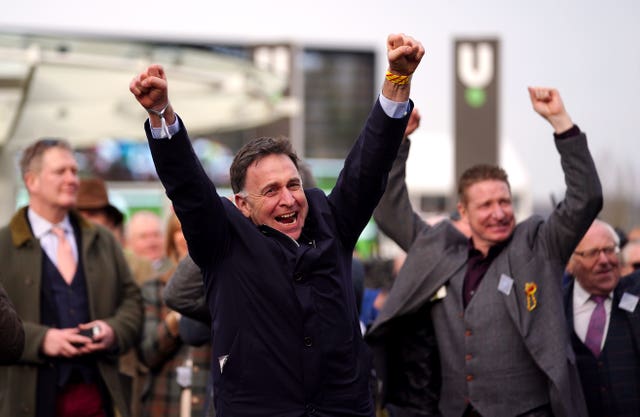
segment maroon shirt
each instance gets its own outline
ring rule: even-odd
[[[502,251],[510,239],[510,238],[502,242],[491,247],[486,257],[483,257],[482,253],[474,247],[472,239],[471,237],[468,242],[468,252],[467,269],[464,280],[463,289],[463,306],[466,307],[475,293],[481,281],[492,262]]]

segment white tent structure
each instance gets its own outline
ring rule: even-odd
[[[107,138],[144,139],[142,126],[147,115],[127,89],[131,78],[151,63],[162,63],[169,78],[169,89],[172,103],[185,120],[192,136],[258,126],[295,114],[298,109],[294,101],[284,96],[288,81],[284,76],[259,69],[246,60],[225,56],[201,49],[128,42],[95,41],[12,35],[2,35],[0,41],[0,186],[4,203],[0,205],[0,212],[5,220],[14,209],[15,179],[14,155],[34,140],[43,137],[67,138],[75,147],[85,147]]]

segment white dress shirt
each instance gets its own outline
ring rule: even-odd
[[[596,302],[590,299],[591,295],[580,285],[577,279],[574,280],[573,299],[573,307],[574,329],[576,334],[580,340],[584,343],[586,336],[590,319],[593,312],[597,304]],[[604,302],[604,304],[606,315],[606,319],[602,342],[601,343],[601,350],[604,346],[610,321],[610,316],[612,305],[612,293],[610,293]]]
[[[41,247],[57,268],[57,259],[58,239],[51,229],[54,225],[39,215],[30,207],[27,209],[27,215],[34,235],[40,242]],[[65,236],[71,246],[76,263],[78,259],[78,252],[77,245],[73,229],[69,220],[68,214],[61,222],[56,225],[65,230]]]

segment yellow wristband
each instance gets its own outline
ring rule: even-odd
[[[408,75],[398,75],[394,74],[387,70],[386,75],[386,79],[395,84],[400,85],[404,85],[408,84],[412,76]]]

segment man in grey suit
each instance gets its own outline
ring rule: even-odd
[[[575,278],[564,291],[567,322],[590,417],[604,416],[633,417],[640,416],[640,310],[638,303],[640,292],[640,271],[621,279],[619,238],[612,226],[597,219],[589,229],[571,257],[567,269]]]
[[[366,338],[376,351],[379,374],[383,382],[385,399],[407,415],[480,416],[586,416],[586,409],[564,319],[560,277],[572,252],[602,207],[601,185],[583,133],[571,120],[557,91],[549,88],[528,88],[534,110],[552,125],[567,187],[566,196],[546,220],[534,215],[516,226],[507,174],[499,167],[484,165],[472,167],[463,174],[459,183],[459,212],[471,229],[471,238],[467,239],[449,221],[430,226],[411,208],[404,179],[410,143],[407,139],[401,147],[384,196],[374,216],[383,232],[393,239],[408,255],[383,309]]]

